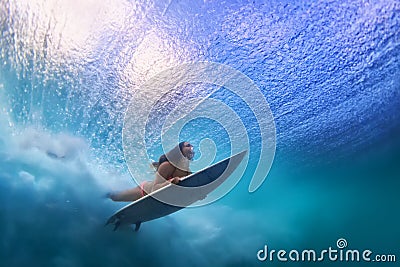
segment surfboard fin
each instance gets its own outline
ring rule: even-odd
[[[122,222],[118,221],[114,224],[114,228],[113,231],[116,231],[119,227],[121,223]]]
[[[141,222],[138,222],[134,225],[136,225],[135,228],[136,233],[139,229],[141,225]]]
[[[105,226],[107,226],[107,225],[115,222],[115,218],[114,217],[110,217],[112,218],[109,218],[107,222],[106,221]]]

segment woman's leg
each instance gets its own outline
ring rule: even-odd
[[[137,187],[119,192],[115,193],[112,193],[108,194],[108,196],[111,200],[115,201],[128,202],[134,201],[142,197],[142,191],[140,187],[138,185]]]

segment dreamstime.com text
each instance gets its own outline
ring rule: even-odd
[[[299,250],[294,249],[289,251],[281,249],[282,250],[269,250],[267,245],[262,249],[257,252],[257,259],[262,262],[267,261],[272,262],[276,261],[285,262],[289,261],[296,262],[302,261],[303,262],[320,262],[325,261],[356,262],[396,262],[396,255],[392,254],[375,254],[370,250],[367,249],[362,251],[355,249],[346,249],[347,245],[346,239],[341,238],[336,241],[337,249],[332,247],[319,251],[311,249]]]

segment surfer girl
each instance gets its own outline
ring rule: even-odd
[[[163,187],[170,183],[177,184],[179,183],[181,177],[191,174],[189,167],[190,162],[194,156],[193,146],[188,142],[181,142],[170,151],[160,156],[158,162],[154,162],[153,165],[156,169],[155,179],[152,181],[147,181],[143,182],[137,187],[119,192],[113,193],[109,193],[107,196],[114,201],[134,201],[146,195],[151,192]]]

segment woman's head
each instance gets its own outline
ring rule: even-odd
[[[181,152],[184,157],[190,160],[192,160],[194,156],[193,145],[186,141],[179,143],[179,145],[178,145]]]
[[[164,162],[167,161],[169,162],[178,168],[184,170],[188,169],[189,161],[193,159],[194,155],[193,147],[189,142],[185,141],[180,143],[168,152],[160,156],[158,162],[153,163],[153,166],[157,168],[160,165]]]

